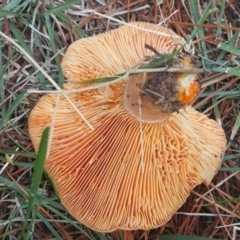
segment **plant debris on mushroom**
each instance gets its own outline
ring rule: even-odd
[[[50,125],[52,129],[52,134],[49,155],[45,162],[45,170],[53,181],[62,203],[72,215],[80,222],[97,231],[109,232],[118,229],[151,229],[165,224],[186,200],[194,187],[202,183],[209,184],[217,171],[221,163],[221,155],[225,146],[225,135],[223,130],[217,123],[188,105],[197,94],[199,87],[196,74],[180,73],[170,75],[166,73],[148,74],[143,73],[134,75],[102,87],[69,95],[70,99],[94,128],[92,131],[69,103],[64,96],[53,94],[44,95],[31,112],[29,120],[29,131],[35,150],[37,150],[43,129]],[[86,87],[84,80],[102,77],[112,76],[127,70],[145,56],[151,56],[155,53],[144,47],[147,43],[162,54],[172,53],[178,44],[185,44],[184,40],[169,29],[148,23],[138,22],[100,35],[79,40],[70,45],[62,62],[62,68],[68,82],[63,86],[65,90],[76,89]],[[191,68],[193,64],[188,56],[183,56],[179,62],[181,67]],[[169,103],[165,108],[163,102]]]

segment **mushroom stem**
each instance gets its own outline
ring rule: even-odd
[[[142,94],[141,90],[148,78],[143,76],[147,74],[138,74],[140,75],[135,75],[129,78],[129,79],[126,84],[124,96],[124,106],[127,111],[135,118],[139,121],[141,122],[148,123],[159,123],[167,119],[169,115],[168,113],[164,113],[158,110],[146,96]]]

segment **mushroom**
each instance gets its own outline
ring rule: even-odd
[[[217,123],[188,105],[198,90],[197,78],[196,74],[189,74],[177,73],[171,76],[175,81],[166,90],[175,89],[170,95],[174,98],[172,105],[176,101],[183,104],[176,109],[172,108],[164,109],[152,95],[148,96],[146,92],[149,86],[149,80],[158,77],[166,86],[166,81],[161,78],[161,73],[154,75],[142,73],[134,75],[102,87],[97,87],[91,90],[69,95],[69,97],[93,127],[94,131],[88,127],[62,95],[49,94],[42,97],[32,111],[29,118],[29,131],[35,150],[37,151],[42,133],[45,127],[51,125],[52,129],[51,145],[48,157],[45,162],[45,170],[53,181],[62,203],[74,218],[96,231],[108,232],[118,229],[132,230],[137,229],[151,229],[165,224],[171,217],[184,203],[194,187],[202,183],[208,185],[216,173],[221,164],[221,155],[225,146],[225,135],[223,130]],[[179,43],[184,44],[184,40],[171,30],[148,23],[138,22],[96,36],[78,40],[69,47],[62,61],[62,68],[68,82],[63,86],[65,90],[82,88],[86,85],[83,80],[115,75],[127,70],[145,56],[153,56],[153,52],[143,46],[147,43],[163,54],[171,53]],[[185,55],[180,66],[187,68],[193,67],[184,62],[190,59]],[[164,95],[164,101],[171,100],[168,95]],[[181,99],[183,88],[186,102]]]

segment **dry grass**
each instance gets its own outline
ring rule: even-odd
[[[211,74],[204,74],[201,79],[202,89],[194,105],[198,109],[217,121],[224,128],[228,142],[223,160],[222,167],[209,187],[199,186],[195,189],[187,201],[168,223],[160,228],[149,231],[116,232],[106,235],[95,233],[74,221],[61,206],[52,186],[45,175],[43,177],[38,190],[43,190],[34,205],[32,230],[27,232],[30,239],[59,239],[95,239],[168,239],[161,234],[175,234],[224,239],[240,239],[240,173],[240,134],[239,130],[240,122],[240,94],[239,53],[231,50],[239,48],[240,21],[240,5],[238,1],[231,0],[227,2],[219,0],[211,1],[197,0],[194,5],[189,1],[171,0],[158,5],[162,1],[128,0],[121,1],[115,0],[106,1],[94,0],[87,0],[77,4],[72,1],[72,6],[61,5],[65,1],[44,2],[26,1],[4,11],[0,10],[0,31],[22,47],[27,53],[23,53],[2,35],[0,37],[0,104],[1,111],[0,136],[0,239],[23,239],[22,224],[24,220],[33,173],[32,168],[36,157],[28,133],[27,119],[30,111],[40,97],[40,93],[27,94],[27,89],[46,90],[54,90],[54,86],[46,78],[35,63],[42,67],[45,74],[50,75],[53,80],[61,87],[64,80],[60,67],[60,63],[67,46],[80,37],[95,35],[117,27],[125,22],[136,21],[145,21],[168,26],[187,39],[196,27],[197,34],[193,39],[193,43],[205,66],[211,70]],[[203,18],[205,10],[210,2],[211,11],[207,17]],[[0,8],[7,5],[7,1],[3,0],[0,4]],[[29,62],[26,55],[31,56],[35,62]],[[205,21],[199,25],[199,20]],[[227,47],[223,45],[219,43],[226,43]]]

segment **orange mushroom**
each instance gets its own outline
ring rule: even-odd
[[[186,105],[197,93],[196,74],[178,73],[172,76],[176,81],[172,83],[176,88],[171,95],[180,105],[178,109],[168,108],[165,112],[163,107],[152,95],[148,96],[146,90],[150,89],[148,80],[152,77],[156,77],[167,86],[166,81],[159,75],[143,74],[134,75],[117,82],[91,90],[73,94],[68,96],[93,127],[94,131],[90,129],[66,100],[64,96],[57,97],[53,94],[44,95],[31,112],[29,120],[29,131],[35,150],[37,150],[42,132],[45,127],[51,125],[53,132],[49,155],[45,163],[45,169],[53,181],[62,203],[73,216],[82,223],[97,231],[109,232],[118,229],[151,229],[162,225],[167,222],[185,201],[194,187],[202,183],[209,184],[221,164],[221,155],[225,146],[225,133],[217,123],[201,113]],[[81,88],[86,85],[83,80],[114,75],[125,71],[135,64],[146,55],[154,55],[151,51],[143,46],[147,43],[152,46],[159,52],[164,54],[171,53],[179,43],[184,44],[184,40],[169,29],[146,23],[132,23],[136,28],[129,26],[123,26],[118,29],[93,37],[78,40],[70,46],[62,62],[62,68],[68,82],[63,86],[65,90]],[[179,63],[183,67],[192,67],[183,62],[190,63],[186,57]],[[183,91],[188,100],[183,101]],[[166,90],[171,89],[171,84]]]

